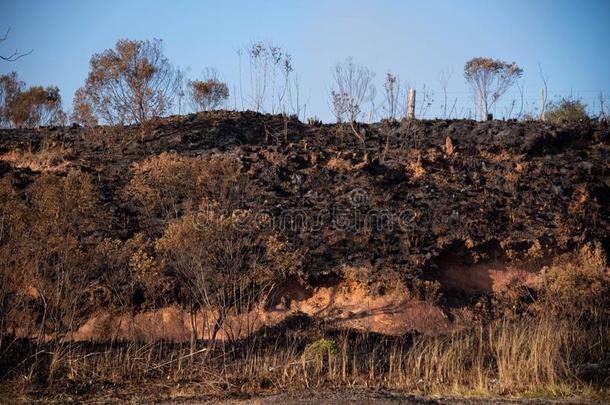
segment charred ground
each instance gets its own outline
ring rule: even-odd
[[[193,247],[208,243],[221,249],[224,245],[190,234],[184,222],[201,214],[243,219],[232,239],[247,240],[234,251],[240,255],[239,271],[251,273],[242,289],[270,306],[296,297],[277,297],[286,291],[262,287],[296,282],[309,298],[314,290],[340,285],[361,285],[373,296],[383,296],[404,285],[406,300],[431,303],[453,321],[484,323],[508,317],[512,319],[547,311],[592,322],[608,315],[607,255],[610,250],[610,130],[606,123],[585,122],[556,126],[539,122],[409,121],[357,125],[306,123],[280,116],[221,111],[158,119],[146,131],[138,127],[71,127],[0,131],[0,202],[5,226],[0,241],[4,276],[4,332],[64,336],[100,311],[138,313],[172,306],[196,309],[181,258],[192,257]],[[68,270],[69,283],[58,289],[56,275],[59,268]],[[571,268],[596,267],[596,272],[563,277]],[[52,291],[61,291],[43,306],[40,300]],[[466,281],[483,265],[486,270],[471,283]],[[509,267],[520,269],[506,280],[501,277]],[[252,302],[242,308],[232,305],[232,311],[251,310]],[[408,330],[422,330],[416,324],[404,326]],[[43,325],[42,332],[30,325]]]

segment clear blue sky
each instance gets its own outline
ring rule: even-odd
[[[583,97],[591,106],[600,90],[610,96],[610,0],[520,0],[468,1],[330,0],[140,1],[112,0],[96,1],[1,0],[0,5],[0,29],[11,27],[10,38],[0,46],[1,54],[33,48],[32,54],[13,63],[0,63],[0,73],[16,70],[29,85],[59,85],[67,109],[71,108],[73,93],[85,81],[90,55],[113,46],[118,38],[145,39],[156,37],[164,40],[166,54],[173,63],[195,76],[208,66],[215,67],[231,87],[237,83],[238,60],[235,50],[256,41],[265,41],[281,46],[293,55],[294,64],[302,79],[302,93],[311,93],[307,114],[330,120],[327,92],[331,85],[333,64],[349,56],[375,71],[379,90],[386,71],[391,70],[420,90],[423,85],[435,90],[435,103],[429,114],[437,114],[441,97],[438,75],[443,70],[453,70],[454,74],[448,89],[462,108],[468,107],[467,90],[462,74],[464,62],[474,56],[488,56],[516,62],[523,67],[526,101],[537,102],[541,84],[538,72],[538,62],[548,76],[551,96],[572,94]],[[513,91],[505,97],[506,102],[517,94]]]

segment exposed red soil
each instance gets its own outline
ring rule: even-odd
[[[485,294],[498,293],[512,285],[521,284],[530,287],[537,287],[541,285],[543,278],[539,271],[528,269],[527,266],[511,265],[497,261],[492,262],[466,265],[455,263],[443,263],[437,272],[437,279],[445,289],[455,289],[464,291],[470,293],[481,293]]]
[[[297,282],[290,282],[273,291],[274,302],[261,305],[246,314],[230,315],[224,322],[217,336],[218,339],[241,338],[257,331],[264,326],[273,326],[293,315],[301,313],[312,317],[329,321],[338,327],[395,335],[411,331],[428,332],[446,330],[450,325],[447,317],[440,307],[431,303],[411,299],[405,289],[382,295],[372,295],[363,285],[356,283],[343,283],[315,288],[309,291]],[[197,312],[192,317],[189,311],[174,305],[165,308],[134,314],[112,314],[106,311],[101,311],[87,321],[69,338],[78,341],[142,341],[149,342],[161,340],[176,341],[187,341],[193,337],[194,324],[197,339],[210,339],[215,317],[214,313]]]

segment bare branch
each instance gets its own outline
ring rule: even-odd
[[[6,61],[9,62],[13,62],[19,59],[32,53],[33,49],[25,53],[20,53],[18,49],[16,49],[13,53],[7,56],[4,56],[0,55],[0,60]],[[10,32],[10,27],[9,27],[3,37],[0,37],[0,43],[3,42],[8,39],[8,35]]]

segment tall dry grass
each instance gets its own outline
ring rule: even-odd
[[[211,345],[201,341],[196,348],[189,344],[131,344],[102,347],[62,346],[62,352],[49,351],[48,362],[38,362],[37,366],[50,369],[44,374],[50,387],[81,387],[92,381],[107,384],[154,384],[160,397],[175,396],[177,386],[184,395],[184,388],[190,384],[197,386],[197,392],[215,395],[247,392],[253,394],[291,389],[334,387],[368,387],[398,389],[420,394],[489,396],[494,395],[529,396],[533,395],[549,397],[579,395],[583,397],[607,395],[607,371],[589,372],[604,359],[610,349],[607,326],[585,329],[569,322],[548,319],[514,321],[499,321],[489,325],[437,336],[421,335],[396,338],[346,332],[337,332],[317,340],[297,334],[289,337],[282,335],[273,340],[259,336],[237,344]],[[13,378],[19,375],[18,367],[12,370]]]

